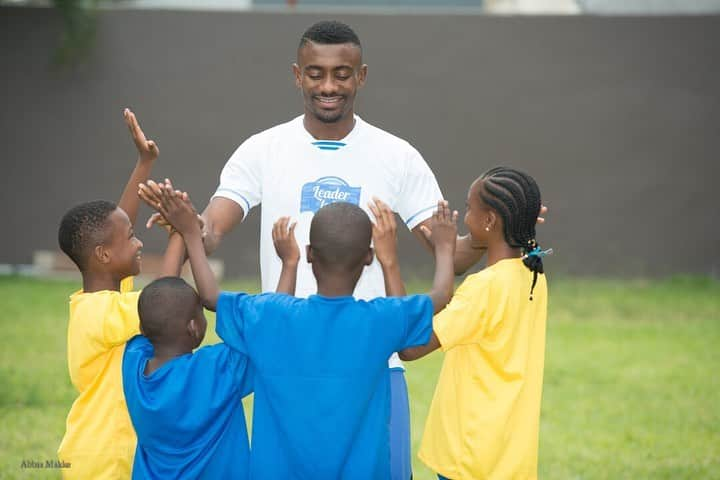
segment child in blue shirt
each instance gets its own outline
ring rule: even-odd
[[[246,356],[222,343],[197,349],[204,337],[207,324],[200,299],[193,288],[179,277],[165,277],[155,281],[144,288],[138,301],[141,334],[128,341],[123,360],[123,387],[128,410],[138,439],[132,474],[134,479],[246,479],[248,474],[249,448],[242,398],[252,391],[252,377]],[[276,248],[284,263],[291,262],[297,246],[291,232],[275,239]],[[287,233],[287,219],[282,219],[278,223]],[[280,283],[279,289],[293,287]]]
[[[364,267],[373,261],[374,253],[370,245],[373,229],[367,214],[357,206],[342,202],[325,205],[312,219],[307,256],[318,284],[318,294],[305,299],[279,294],[220,293],[205,256],[200,230],[191,205],[171,189],[163,189],[158,210],[184,237],[197,287],[204,306],[217,312],[217,333],[228,345],[247,355],[254,370],[253,434],[249,477],[260,479],[306,478],[311,479],[390,479],[389,418],[390,398],[387,359],[393,352],[428,343],[430,337],[432,316],[449,301],[453,284],[453,262],[457,215],[450,212],[445,201],[440,203],[428,233],[435,252],[436,274],[430,294],[360,301],[351,296]],[[393,240],[375,243],[388,286],[389,273],[398,273]]]

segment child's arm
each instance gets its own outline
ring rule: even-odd
[[[455,243],[457,235],[456,221],[458,215],[457,211],[451,212],[446,201],[441,201],[431,220],[429,229],[423,225],[422,230],[428,240],[433,246],[436,263],[434,280],[432,289],[428,294],[433,301],[434,313],[440,312],[451,299],[453,288]],[[426,355],[440,347],[440,343],[434,331],[429,341],[426,345],[408,348],[398,353],[400,358],[405,361],[414,360]]]
[[[145,135],[139,125],[135,116],[129,109],[125,109],[124,114],[125,122],[129,129],[139,155],[136,165],[125,187],[118,204],[127,214],[134,227],[139,209],[139,199],[136,192],[139,184],[146,181],[149,177],[153,165],[159,154],[159,150],[154,141],[146,139]]]
[[[438,208],[432,216],[429,228],[422,226],[421,230],[425,235],[428,241],[432,244],[435,258],[435,273],[432,287],[428,294],[433,301],[434,313],[441,311],[449,301],[452,295],[454,283],[454,272],[453,263],[457,233],[457,211],[451,212],[447,201],[443,200],[438,203]]]
[[[399,358],[404,361],[410,361],[418,359],[438,349],[441,345],[434,331],[433,330],[429,342],[425,345],[408,348],[399,352],[398,353]]]
[[[194,279],[203,305],[210,310],[215,311],[218,297],[220,292],[217,281],[209,265],[202,241],[202,231],[195,211],[186,194],[174,190],[171,184],[168,180],[165,184],[160,184],[160,197],[157,209],[183,237],[189,258]]]
[[[286,293],[290,295],[295,295],[296,282],[298,265],[300,258],[300,251],[295,238],[294,232],[297,222],[294,222],[288,226],[291,218],[286,216],[277,220],[273,226],[272,237],[276,252],[283,263],[281,273],[276,290],[277,293]]]
[[[174,276],[180,276],[185,259],[186,253],[184,241],[183,237],[176,231],[172,231],[169,237],[168,244],[163,259],[161,270],[159,277]]]
[[[373,198],[374,203],[369,203],[368,205],[376,220],[372,228],[373,242],[376,256],[381,266],[383,272],[386,296],[405,296],[406,292],[404,284],[401,277],[399,263],[397,255],[397,249],[396,232],[397,228],[394,214],[388,205],[376,198]]]

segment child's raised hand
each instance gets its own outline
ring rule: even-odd
[[[140,161],[149,162],[156,160],[159,155],[159,149],[153,140],[147,140],[145,135],[140,126],[134,114],[130,109],[127,108],[123,111],[125,122],[129,129],[131,135],[139,154]]]
[[[196,233],[201,235],[202,231],[201,227],[197,219],[198,216],[186,192],[182,192],[174,189],[170,181],[166,179],[165,183],[156,184],[159,200],[154,207],[172,226],[176,230],[184,236],[191,235]]]
[[[374,247],[376,256],[381,265],[388,265],[397,261],[397,246],[396,235],[397,227],[394,213],[389,206],[377,198],[373,197],[373,203],[367,204],[375,218],[372,228],[372,234]]]
[[[272,235],[273,242],[276,252],[283,263],[298,263],[300,258],[300,251],[295,238],[294,232],[297,222],[290,223],[290,217],[286,216],[280,218],[273,224]]]
[[[420,225],[420,229],[436,251],[440,249],[448,249],[454,253],[457,236],[457,224],[458,212],[450,210],[448,202],[445,200],[438,201],[438,206],[430,220],[430,228]]]
[[[138,195],[147,205],[156,210],[160,204],[161,186],[169,185],[169,188],[173,188],[167,178],[165,182],[157,183],[149,179],[146,184],[138,184]],[[153,224],[165,229],[168,233],[172,233],[173,229],[170,224],[160,212],[155,212],[148,220],[146,224],[146,228],[151,228]],[[196,212],[197,218],[204,236],[205,236],[205,226],[204,219]],[[189,201],[189,197],[187,192],[176,191],[183,199]]]

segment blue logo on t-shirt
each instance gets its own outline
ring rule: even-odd
[[[345,181],[339,177],[330,176],[320,178],[314,182],[307,183],[302,187],[300,213],[307,211],[314,213],[325,205],[337,202],[346,202],[359,205],[360,199],[361,187],[352,187]]]

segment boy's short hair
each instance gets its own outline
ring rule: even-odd
[[[153,281],[142,290],[138,300],[138,313],[142,332],[151,342],[181,328],[194,316],[200,303],[200,299],[195,289],[181,278],[177,277],[163,277]]]
[[[338,21],[330,20],[326,20],[317,22],[309,27],[303,34],[300,41],[298,49],[301,49],[309,42],[320,44],[341,44],[350,43],[362,50],[361,44],[358,36],[349,25]]]
[[[117,205],[112,202],[101,200],[97,200],[78,205],[70,209],[63,217],[60,223],[58,234],[58,241],[61,249],[77,266],[83,272],[86,268],[89,255],[92,248],[103,243],[107,239],[108,217],[117,209]]]
[[[372,224],[366,212],[354,204],[343,202],[337,202],[325,206],[318,210],[311,222],[310,231],[310,244],[313,250],[314,257],[326,267],[341,269],[352,269],[363,262],[369,250],[372,236]]]

